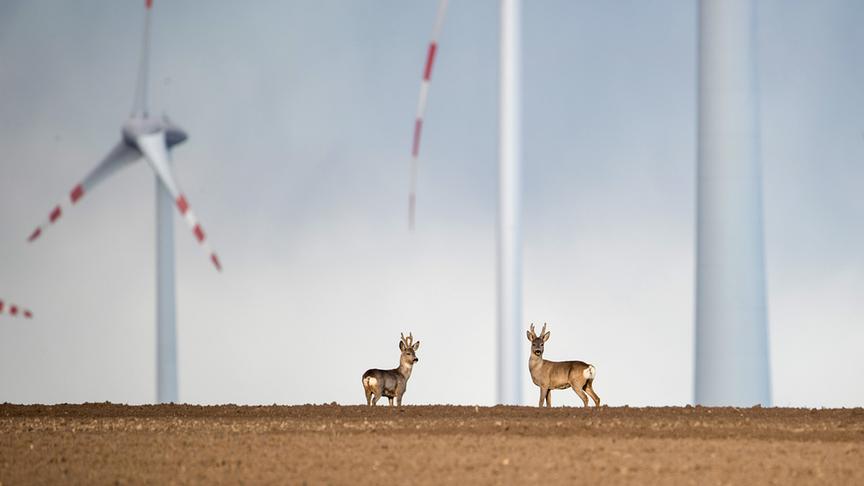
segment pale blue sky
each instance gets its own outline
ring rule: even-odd
[[[497,138],[498,1],[452,0],[442,35],[424,132],[415,235],[406,230],[409,143],[422,65],[436,7],[435,0],[204,2],[155,0],[152,105],[189,131],[191,139],[174,153],[178,177],[226,267],[217,275],[180,220],[176,227],[180,400],[201,403],[361,403],[360,374],[369,367],[396,366],[399,331],[412,331],[423,343],[404,403],[492,403],[494,399],[495,237]],[[588,360],[598,366],[597,391],[610,405],[686,404],[692,397],[692,314],[695,133],[695,1],[562,1],[524,2],[524,320],[550,324],[547,358]],[[31,322],[0,316],[0,402],[148,402],[154,400],[154,181],[142,163],[100,185],[32,246],[25,237],[114,144],[131,107],[142,26],[142,1],[6,1],[0,4],[0,262],[0,298],[28,304],[37,316]],[[864,199],[859,188],[864,180],[864,68],[860,60],[864,5],[855,1],[772,1],[759,4],[760,76],[769,306],[774,402],[784,406],[860,406],[864,401],[864,321]],[[562,390],[554,403],[576,405],[576,395]],[[525,403],[537,400],[525,368]]]

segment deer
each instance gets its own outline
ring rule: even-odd
[[[388,397],[390,407],[394,405],[394,397],[397,406],[401,406],[403,396],[406,390],[408,380],[411,376],[413,365],[420,361],[415,354],[420,345],[420,341],[414,342],[412,333],[406,339],[404,334],[400,333],[399,349],[401,353],[399,366],[394,369],[383,370],[379,369],[369,369],[362,375],[362,382],[368,406],[374,406],[382,396]]]
[[[546,332],[546,322],[539,336],[535,332],[533,322],[527,332],[527,337],[531,345],[531,353],[529,358],[528,367],[533,383],[540,388],[540,394],[539,407],[543,407],[545,401],[547,408],[552,406],[551,401],[551,390],[572,388],[582,400],[585,407],[589,407],[588,396],[592,398],[596,407],[600,407],[600,398],[593,389],[593,382],[597,372],[593,365],[580,361],[570,361],[556,362],[543,359],[544,347],[550,336],[550,332]]]

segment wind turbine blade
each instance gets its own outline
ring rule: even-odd
[[[9,304],[8,308],[8,312],[10,316],[15,317],[19,314],[19,309],[25,318],[29,319],[33,317],[32,313],[29,309],[21,308],[17,305],[13,304]],[[3,314],[6,305],[3,300],[0,300],[0,314]]]
[[[140,152],[126,144],[121,140],[85,178],[70,191],[68,204],[70,207],[78,202],[85,194],[91,190],[100,182],[121,168],[128,165],[141,157]],[[48,218],[33,231],[27,239],[31,242],[40,236],[47,227],[57,222],[64,212],[64,203],[59,203],[50,212]]]
[[[414,126],[412,145],[410,186],[409,199],[409,227],[413,230],[415,221],[416,193],[419,148],[429,89],[433,67],[438,45],[438,38],[442,29],[448,3],[448,0],[440,0],[430,42],[428,48],[422,78],[418,103]]]
[[[145,0],[145,19],[141,54],[134,102],[132,111],[132,115],[141,114],[146,117],[148,110],[148,103],[147,96],[148,92],[149,74],[150,40],[150,33],[151,13],[153,0]]]
[[[202,246],[217,270],[221,271],[221,264],[215,252],[213,252],[206,240],[206,236],[201,225],[189,205],[188,201],[181,191],[169,163],[169,159],[164,130],[155,133],[139,136],[136,141],[139,148],[163,185],[173,197],[179,212],[190,227],[198,242]]]

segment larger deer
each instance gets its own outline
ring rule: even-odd
[[[413,342],[413,337],[410,332],[407,339],[400,333],[399,349],[401,353],[399,366],[394,369],[385,370],[377,369],[369,369],[363,374],[362,381],[368,406],[374,406],[382,396],[387,397],[390,405],[392,406],[395,398],[397,406],[401,406],[402,398],[406,390],[407,382],[411,375],[413,366],[420,359],[415,356],[421,342]]]
[[[594,391],[592,385],[597,372],[593,365],[580,361],[572,361],[556,362],[543,359],[544,345],[551,335],[546,330],[545,322],[539,337],[535,334],[534,323],[527,332],[527,337],[531,344],[531,352],[528,365],[531,377],[534,384],[540,387],[540,400],[538,406],[542,407],[545,401],[547,407],[551,407],[551,390],[556,389],[565,389],[571,387],[582,400],[586,408],[588,404],[588,395],[592,398],[596,406],[600,407],[600,399]]]

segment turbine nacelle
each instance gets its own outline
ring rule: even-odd
[[[134,148],[138,148],[138,140],[140,136],[154,134],[160,132],[165,132],[165,140],[166,144],[169,149],[184,142],[188,139],[188,134],[181,128],[172,122],[168,117],[163,115],[162,118],[152,117],[146,116],[134,116],[125,122],[122,129],[122,134],[124,142],[128,145]]]

